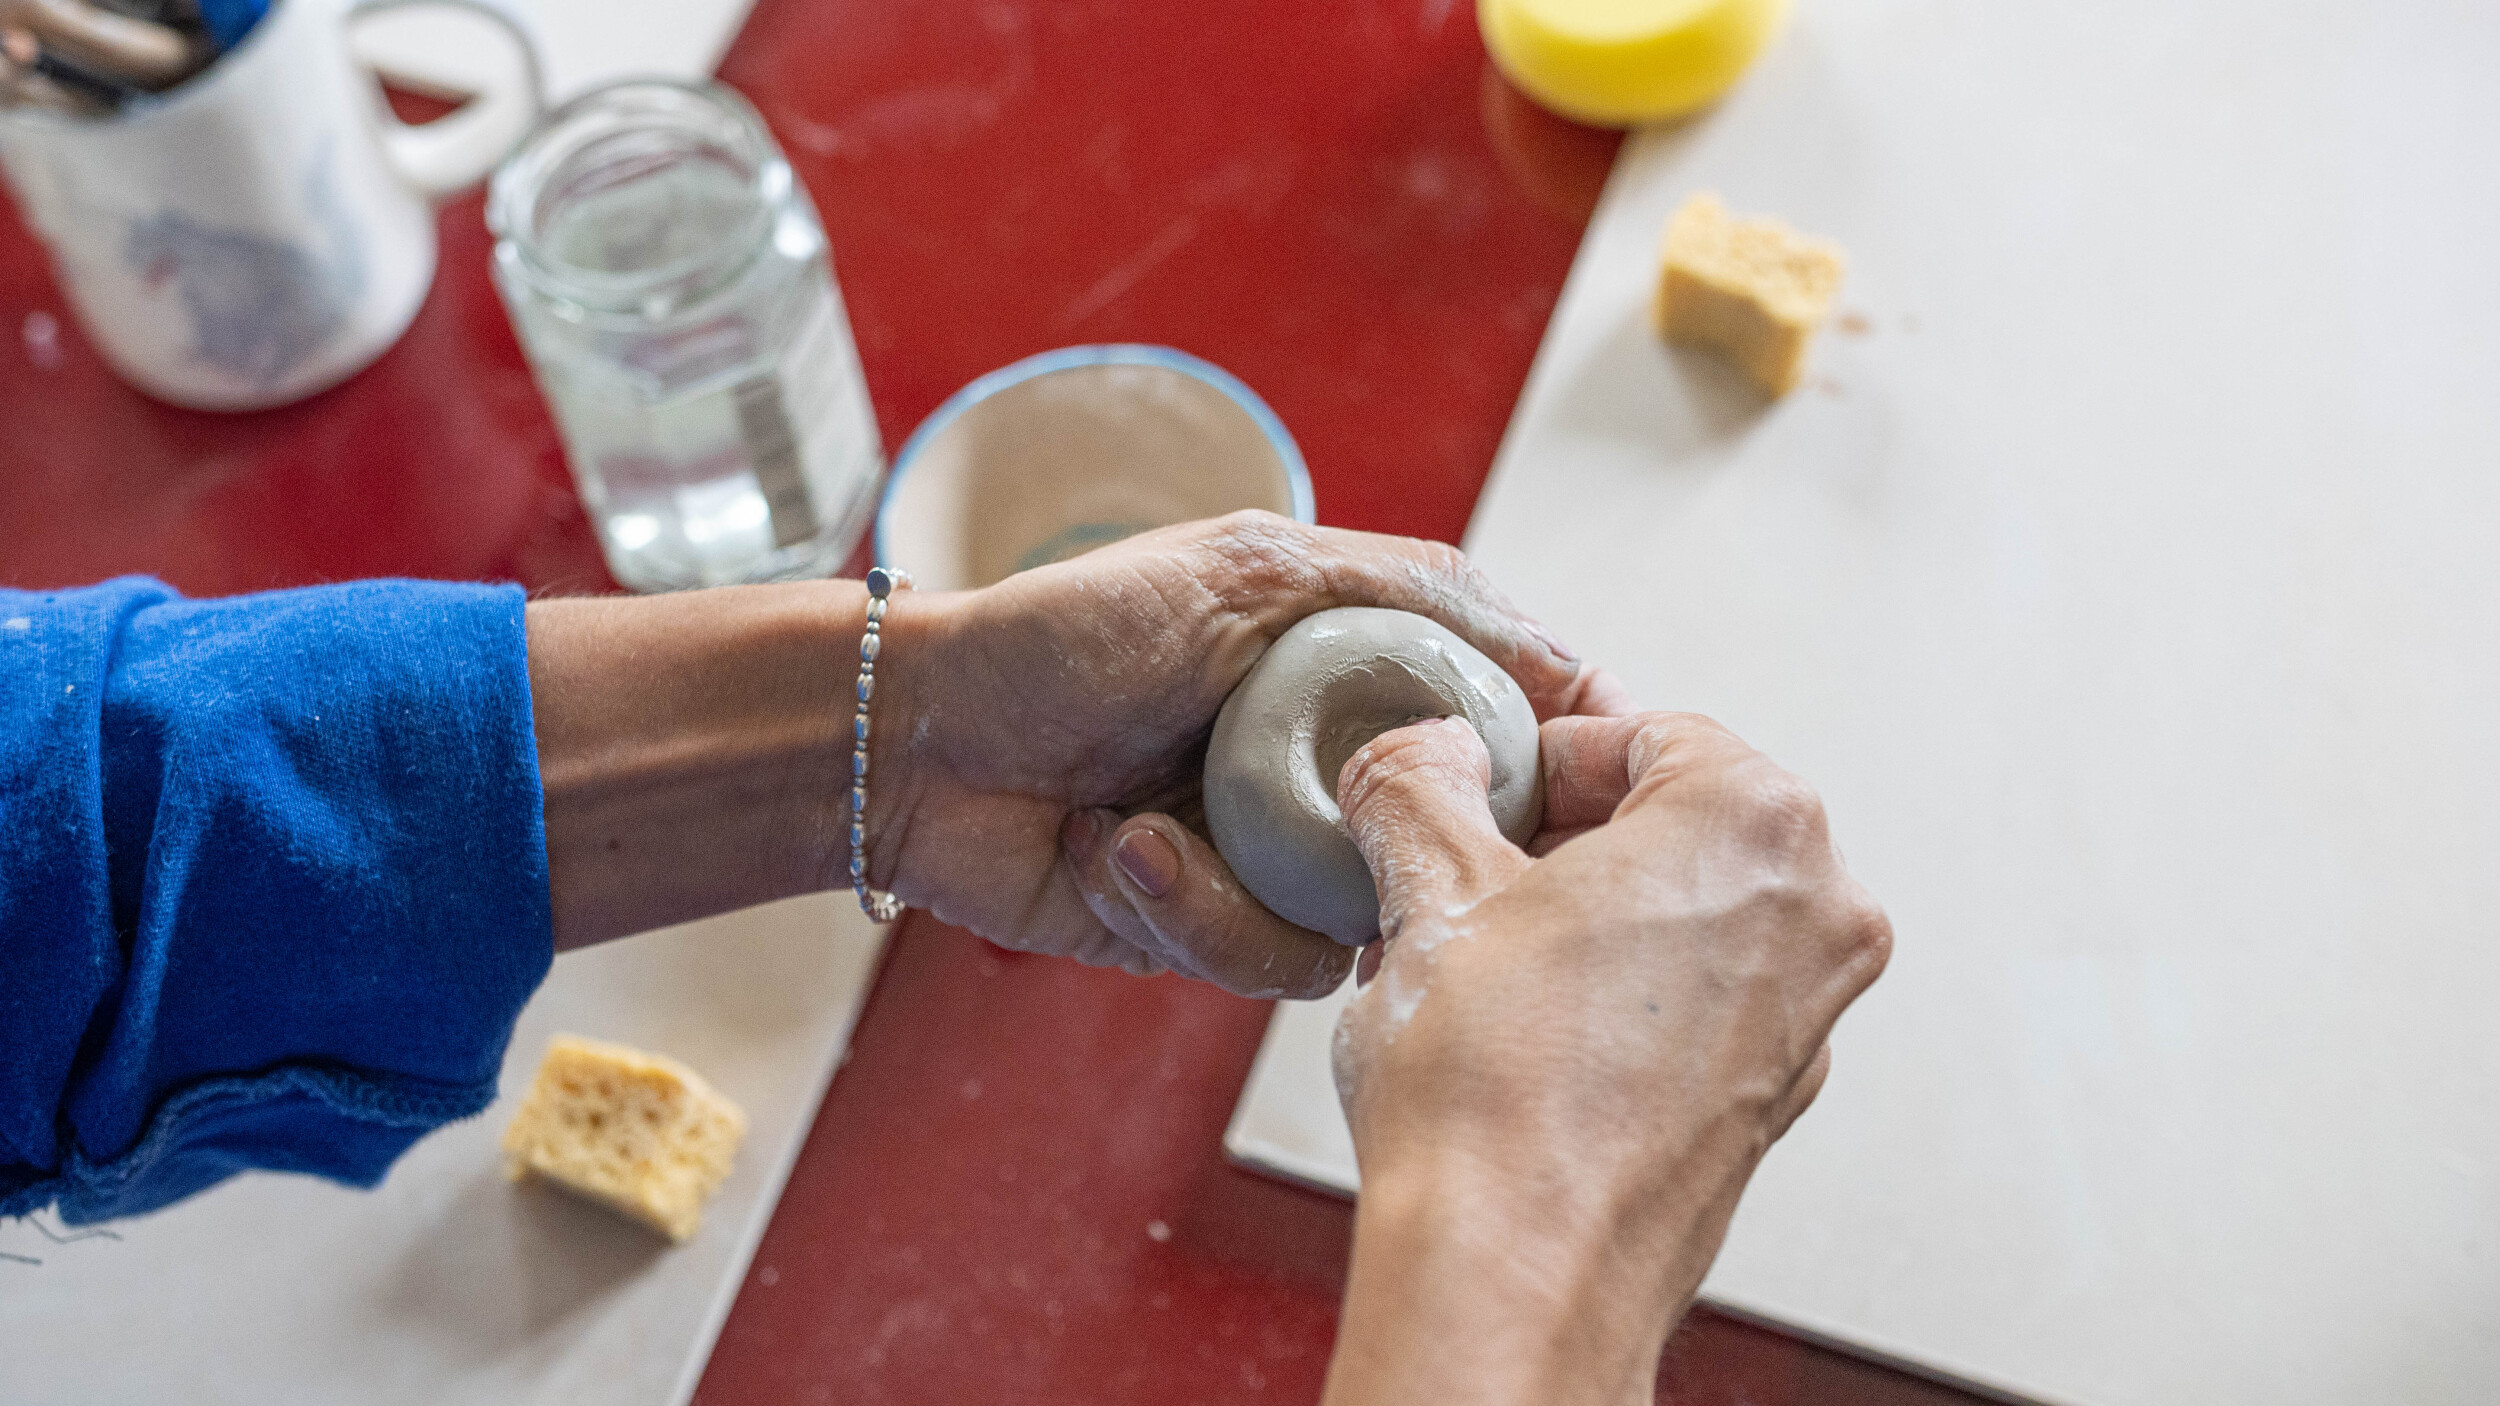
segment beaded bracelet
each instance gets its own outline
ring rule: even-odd
[[[850,877],[863,912],[877,923],[889,923],[900,917],[906,906],[893,893],[872,889],[868,883],[865,827],[870,727],[870,703],[875,681],[875,665],[881,648],[881,627],[891,592],[911,586],[909,573],[879,566],[866,573],[867,598],[865,630],[861,639],[852,766],[850,845]]]

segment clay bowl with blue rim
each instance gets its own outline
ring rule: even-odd
[[[1309,523],[1314,515],[1308,473],[1289,433],[1256,393],[1221,368],[1171,348],[1137,345],[1071,347],[1031,357],[976,380],[931,413],[899,452],[876,522],[877,563],[909,570],[923,590],[985,586],[1021,571],[1067,559],[1152,528],[1258,507]]]

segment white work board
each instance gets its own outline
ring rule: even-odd
[[[68,1406],[340,1406],[682,1406],[690,1397],[873,978],[883,934],[844,893],[804,897],[563,955],[521,1016],[493,1107],[421,1140],[371,1193],[297,1176],[249,1174],[159,1213],[110,1226],[112,1235],[58,1243],[28,1222],[0,1222],[0,1251],[40,1263],[0,1260],[0,1402]],[[621,1041],[682,1058],[746,1110],[751,1124],[732,1173],[683,1246],[544,1185],[503,1180],[497,1141],[551,1036],[561,1030]]]
[[[1993,0],[1803,0],[1792,29],[1718,111],[1629,141],[1595,215],[1475,518],[1468,545],[1496,582],[1652,705],[1707,711],[1821,786],[1850,865],[1888,906],[1899,932],[1892,969],[1841,1025],[1823,1098],[1760,1168],[1704,1292],[1716,1302],[2003,1391],[2087,1406],[2500,1402],[2500,726],[2500,7],[2468,3],[1997,3]],[[1806,386],[1767,406],[1704,358],[1659,347],[1644,321],[1661,224],[1697,189],[1841,241],[1851,270]],[[1227,1141],[1237,1157],[1348,1191],[1355,1169],[1329,1086],[1326,1006],[1280,1011]]]

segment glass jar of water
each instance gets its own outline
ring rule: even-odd
[[[881,445],[843,304],[831,275],[826,239],[806,193],[751,106],[726,86],[635,79],[593,90],[553,112],[494,176],[488,208],[497,283],[560,430],[577,485],[616,578],[639,591],[830,574],[842,565],[866,528],[883,465]]]

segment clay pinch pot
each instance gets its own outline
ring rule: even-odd
[[[1308,471],[1288,431],[1254,391],[1217,366],[1170,348],[1135,343],[1070,347],[1030,357],[972,381],[932,412],[898,452],[874,530],[876,563],[910,570],[921,589],[975,589],[1153,528],[1259,507],[1308,523],[1315,517]]]
[[[1358,749],[1384,732],[1429,717],[1461,717],[1483,738],[1491,760],[1491,810],[1497,826],[1514,844],[1526,844],[1542,817],[1542,787],[1534,710],[1516,683],[1488,658],[1437,622],[1404,611],[1350,606],[1319,612],[1293,625],[1267,650],[1223,705],[1213,729],[1203,777],[1206,820],[1214,843],[1243,887],[1278,916],[1348,945],[1363,945],[1378,937],[1379,903],[1375,881],[1345,828],[1335,793],[1343,765]]]

